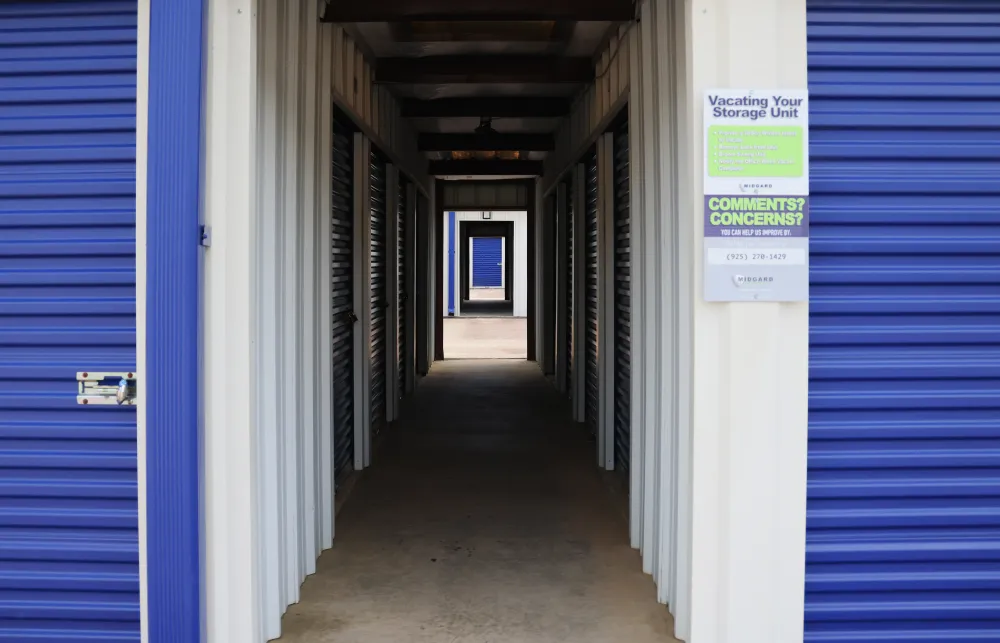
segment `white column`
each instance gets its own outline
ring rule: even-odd
[[[205,89],[205,149],[204,218],[212,228],[212,245],[204,253],[204,337],[212,339],[204,346],[204,518],[205,640],[211,643],[262,640],[261,617],[258,607],[259,573],[255,536],[258,522],[256,475],[257,441],[256,351],[252,341],[256,332],[256,298],[253,292],[257,247],[258,208],[255,196],[257,103],[257,3],[253,0],[211,0],[208,4],[206,85]]]
[[[678,142],[681,161],[678,172],[680,260],[680,302],[691,304],[690,315],[680,321],[680,347],[690,333],[691,362],[681,359],[680,382],[690,381],[690,390],[681,389],[680,425],[690,422],[690,444],[679,445],[691,451],[690,496],[680,501],[690,510],[690,609],[678,614],[678,634],[692,643],[801,643],[803,634],[808,368],[808,305],[804,303],[706,303],[702,298],[703,161],[702,116],[704,92],[712,88],[799,89],[807,86],[805,0],[688,0],[676,25],[679,59]],[[690,400],[690,416],[685,416],[685,395]]]

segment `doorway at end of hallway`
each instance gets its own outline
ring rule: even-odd
[[[444,318],[444,359],[527,359],[527,343],[526,339],[527,319],[510,317],[463,317]]]

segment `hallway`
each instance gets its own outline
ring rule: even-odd
[[[672,624],[666,607],[656,603],[653,581],[641,572],[639,554],[629,548],[623,498],[615,498],[602,480],[585,429],[568,421],[569,406],[531,363],[511,360],[455,361],[437,362],[373,456],[374,465],[361,477],[337,519],[335,546],[318,560],[318,573],[305,580],[301,603],[291,606],[285,616],[282,643],[599,643],[663,643],[671,641]]]

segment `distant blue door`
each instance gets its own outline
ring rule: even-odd
[[[475,237],[472,241],[473,248],[472,287],[503,287],[503,260],[502,247],[503,237]]]

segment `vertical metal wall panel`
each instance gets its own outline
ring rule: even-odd
[[[379,151],[372,146],[369,161],[370,267],[369,294],[371,304],[370,315],[370,408],[370,423],[372,440],[378,435],[386,423],[386,409],[387,371],[386,367],[388,336],[389,330],[387,320],[388,299],[387,250],[387,222],[386,161]]]
[[[584,304],[581,311],[584,316],[585,332],[584,345],[585,393],[585,421],[590,432],[596,436],[598,432],[600,401],[598,361],[599,341],[599,295],[598,272],[599,252],[598,235],[598,220],[599,202],[597,153],[595,148],[584,157],[585,178],[584,197],[585,201],[584,272]]]
[[[5,56],[0,92],[3,116],[0,122],[0,322],[0,446],[4,455],[0,500],[3,510],[0,559],[5,589],[0,606],[0,639],[41,641],[140,640],[136,407],[78,405],[76,374],[81,371],[132,372],[136,370],[136,2],[91,1],[68,5],[47,1],[4,5],[0,18],[0,38]]]
[[[397,318],[396,323],[397,337],[398,389],[398,395],[401,396],[406,389],[406,335],[407,285],[406,281],[407,271],[407,210],[408,206],[407,195],[407,182],[401,173],[397,185],[398,196],[397,201],[397,252]]]
[[[491,288],[504,287],[504,274],[503,237],[472,237],[472,266],[471,283],[472,287]]]
[[[630,180],[629,167],[628,123],[627,118],[615,128],[613,149],[614,251],[613,295],[614,299],[614,379],[613,388],[615,463],[616,470],[628,480],[629,474],[631,412],[631,251],[629,184]]]
[[[566,231],[566,270],[565,274],[566,304],[565,310],[566,328],[565,338],[566,364],[566,388],[568,396],[572,401],[575,395],[573,374],[575,370],[574,357],[575,336],[574,313],[575,283],[574,272],[574,222],[575,218],[574,203],[575,199],[572,181],[567,181],[565,185],[566,203],[566,215],[564,223]]]
[[[357,314],[354,308],[354,171],[352,131],[344,119],[335,116],[333,123],[331,213],[331,281],[331,327],[333,366],[333,405],[335,476],[338,483],[351,471],[354,452],[354,422],[355,404],[354,381],[354,336]]]
[[[809,444],[805,641],[1000,641],[1000,282],[1000,165],[996,162],[1000,145],[1000,4],[967,0],[851,3],[814,0],[807,4],[810,103],[811,249]]]

